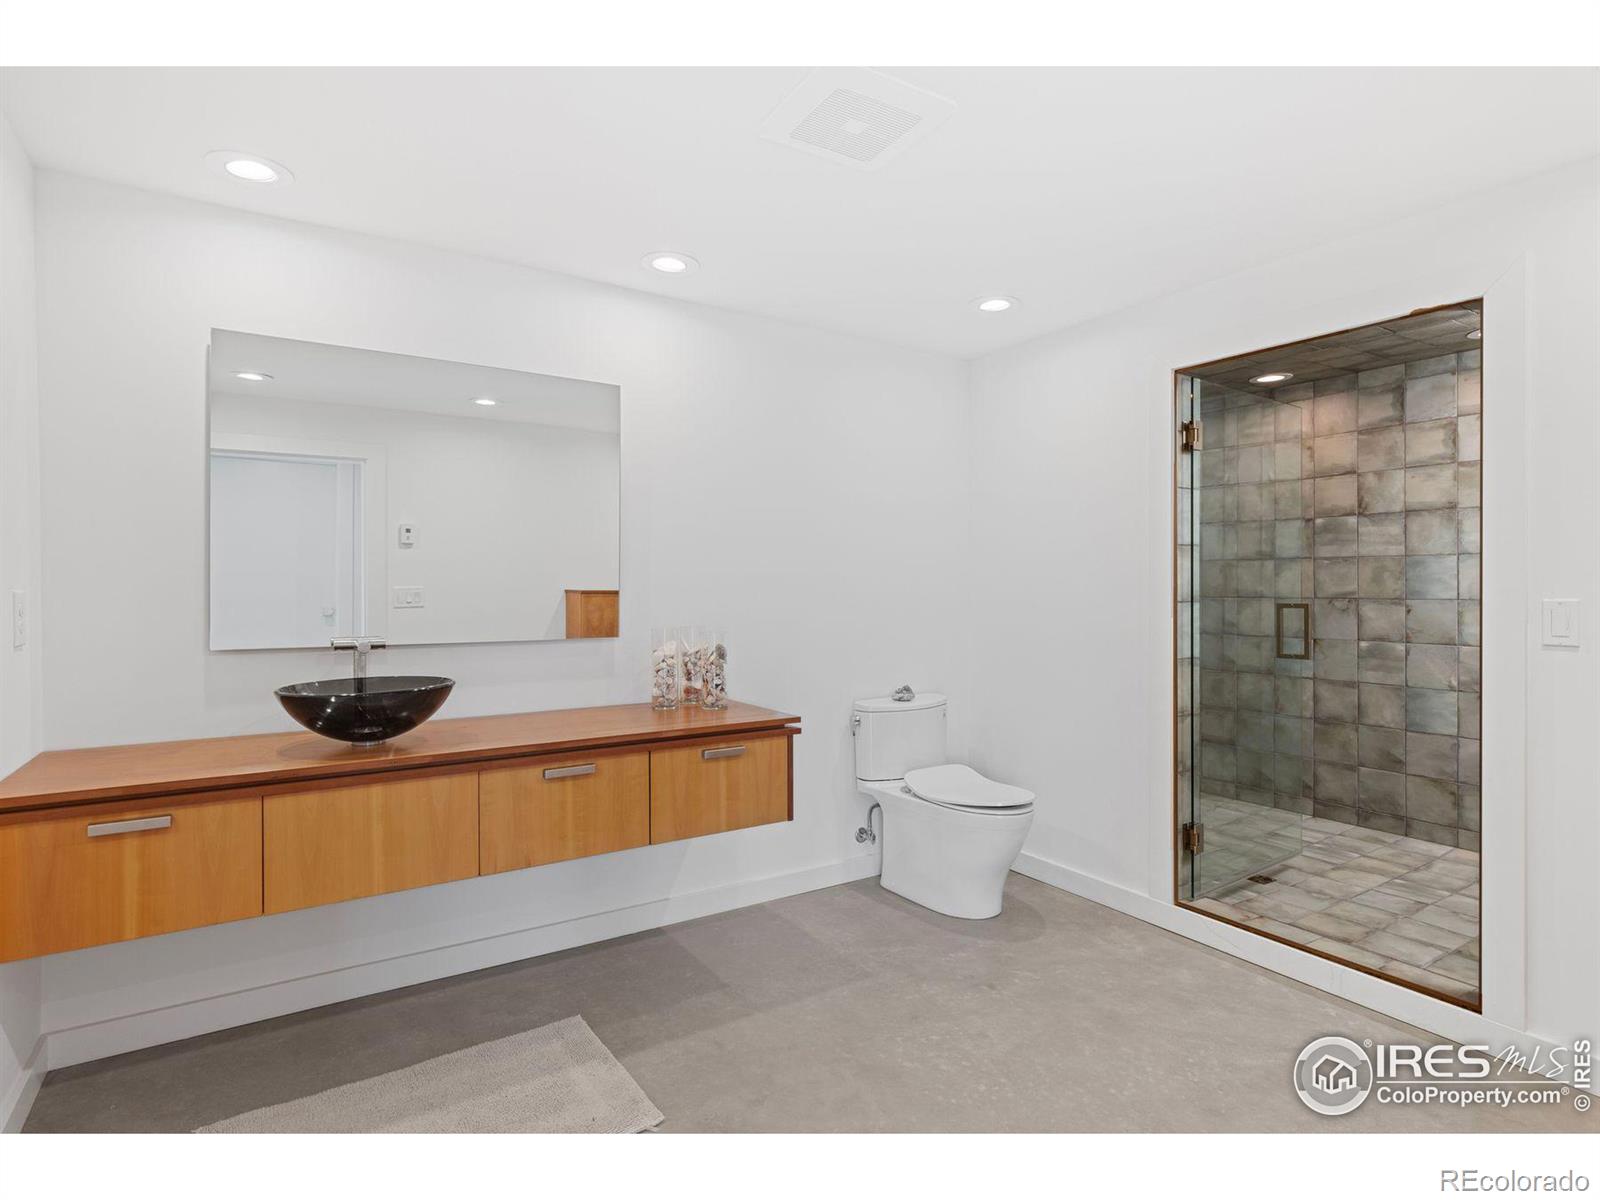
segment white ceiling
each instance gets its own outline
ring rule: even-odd
[[[1587,69],[1205,69],[883,68],[956,104],[948,123],[874,172],[837,164],[761,138],[762,121],[808,72],[776,68],[20,68],[5,71],[2,102],[36,164],[276,215],[439,246],[960,356],[978,355],[1200,281],[1600,152],[1600,72]],[[288,187],[258,188],[214,176],[201,160],[212,149],[251,151],[286,164],[297,178]],[[645,252],[668,247],[698,256],[704,267],[691,277],[665,278],[638,265]],[[974,312],[972,298],[993,292],[1018,296],[1021,306],[1003,316]]]
[[[527,423],[613,432],[620,429],[620,389],[615,385],[526,372],[223,330],[212,330],[209,361],[210,392],[258,398],[327,403],[431,413],[466,419]],[[240,381],[234,373],[241,371],[264,373],[272,378],[258,382]],[[479,397],[496,400],[492,408],[473,403]]]

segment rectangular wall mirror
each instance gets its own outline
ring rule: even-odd
[[[620,389],[615,385],[213,329],[209,357],[209,637],[212,650],[320,647],[337,637],[372,636],[393,645],[544,640],[618,636],[620,511]]]

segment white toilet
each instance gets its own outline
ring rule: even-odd
[[[888,697],[856,701],[854,706],[855,762],[859,790],[883,808],[881,886],[925,907],[950,916],[973,919],[990,918],[1001,913],[1004,882],[1032,823],[1034,793],[990,780],[965,765],[946,762],[946,696],[936,694],[916,695],[906,686]]]

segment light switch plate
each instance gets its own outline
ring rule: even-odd
[[[1542,606],[1542,645],[1553,647],[1578,647],[1580,643],[1580,602],[1575,599],[1544,599]]]
[[[398,586],[393,589],[393,607],[397,609],[412,609],[424,607],[424,595],[422,587],[406,587]]]
[[[20,589],[11,591],[13,649],[22,648],[28,643],[26,592]]]
[[[398,546],[405,548],[410,548],[416,546],[417,528],[414,523],[401,523],[398,527]]]

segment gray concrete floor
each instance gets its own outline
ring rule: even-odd
[[[32,1109],[26,1131],[183,1131],[580,1013],[666,1115],[662,1131],[1596,1131],[1600,1124],[1570,1109],[1488,1111],[1366,1105],[1347,1118],[1321,1118],[1303,1107],[1289,1085],[1295,1055],[1314,1036],[1433,1041],[1409,1027],[1051,887],[1013,875],[1003,916],[983,923],[931,914],[866,880],[599,944],[51,1072]]]

